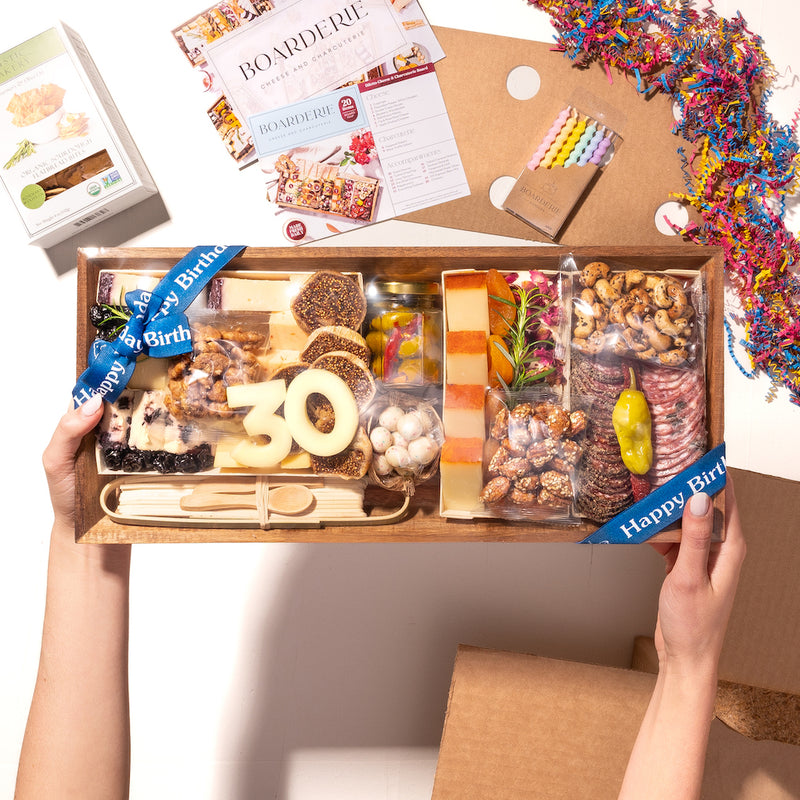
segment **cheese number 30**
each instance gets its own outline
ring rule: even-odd
[[[252,406],[243,421],[244,428],[250,439],[241,441],[231,452],[233,459],[243,466],[257,468],[275,467],[289,454],[293,441],[310,454],[323,457],[331,456],[343,451],[352,441],[358,428],[359,416],[357,404],[353,393],[340,377],[326,370],[310,368],[294,378],[287,388],[285,381],[277,380],[231,386],[227,390],[228,405],[234,408]],[[322,394],[332,406],[334,414],[334,425],[332,431],[324,432],[317,429],[308,417],[307,400],[311,394]],[[284,417],[276,414],[282,403],[284,407]],[[270,439],[265,443],[253,440],[264,436]]]

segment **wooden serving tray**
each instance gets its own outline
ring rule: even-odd
[[[709,449],[724,441],[724,405],[723,256],[720,248],[674,247],[632,247],[608,246],[570,248],[556,247],[338,248],[320,247],[276,248],[247,248],[226,267],[232,270],[306,271],[320,269],[362,273],[366,284],[374,276],[411,281],[440,281],[442,271],[495,268],[502,271],[557,270],[562,255],[622,262],[650,271],[672,269],[704,272],[709,303],[706,350],[706,408]],[[404,504],[401,495],[369,486],[365,498],[366,511],[378,524],[331,525],[309,528],[238,528],[147,526],[122,523],[111,519],[100,506],[101,491],[115,476],[98,475],[93,434],[82,443],[77,462],[75,541],[98,543],[225,542],[369,542],[498,541],[579,542],[597,528],[589,522],[567,526],[495,519],[452,520],[439,517],[438,481],[435,477],[419,486],[402,518],[391,524],[378,523]],[[94,301],[99,272],[104,269],[169,270],[190,248],[78,249],[77,346],[77,376],[85,370],[94,332],[87,310]],[[723,530],[724,491],[714,497],[717,535]],[[667,530],[655,537],[663,541],[675,540],[677,532]]]

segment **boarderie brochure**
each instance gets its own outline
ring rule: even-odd
[[[345,86],[394,74],[437,61],[445,55],[417,0],[226,0],[206,9],[171,32],[198,76],[204,108],[229,153],[241,167],[257,159],[247,119],[255,114],[290,104]]]
[[[284,235],[293,244],[302,244],[468,195],[469,188],[433,64],[427,64],[349,86],[247,118],[267,186],[267,197],[282,217]]]

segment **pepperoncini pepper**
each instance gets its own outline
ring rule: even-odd
[[[612,412],[612,421],[620,447],[623,462],[630,472],[639,475],[645,475],[652,467],[651,417],[645,396],[641,391],[637,389],[634,372],[630,368],[631,382],[630,387],[622,391]]]

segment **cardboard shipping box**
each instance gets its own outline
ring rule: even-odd
[[[552,798],[601,800],[618,796],[627,761],[654,686],[657,666],[652,640],[648,636],[635,641],[630,670],[463,646],[457,652],[433,793],[434,800]],[[796,521],[800,513],[800,484],[740,470],[731,470],[748,549],[722,654],[716,707],[707,754],[703,793],[704,800],[796,800],[800,795],[800,601],[796,588],[800,557]]]
[[[433,800],[520,800],[524,798],[549,798],[611,800],[618,795],[629,756],[656,680],[650,673],[461,646],[456,659],[446,723],[434,785]],[[800,749],[795,745],[771,741],[754,741],[715,719],[712,724],[702,796],[706,800],[793,800],[800,790]]]

